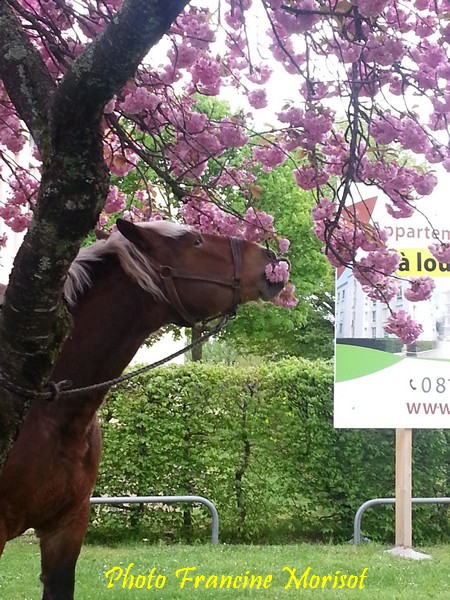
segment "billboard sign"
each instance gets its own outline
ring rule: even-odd
[[[334,426],[340,428],[450,428],[450,265],[438,263],[427,247],[438,240],[450,242],[450,223],[437,214],[416,215],[404,221],[395,220],[386,213],[382,197],[367,200],[355,206],[359,218],[370,219],[381,227],[385,227],[390,235],[388,245],[401,253],[402,259],[397,274],[399,278],[399,292],[389,305],[393,311],[404,310],[423,326],[423,332],[415,344],[406,347],[395,336],[385,333],[383,326],[391,313],[384,303],[371,301],[365,294],[349,269],[338,269],[336,281],[336,332],[334,414]],[[408,277],[431,276],[437,285],[433,297],[425,301],[413,303],[404,298],[403,292],[408,286]]]

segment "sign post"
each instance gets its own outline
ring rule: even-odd
[[[412,429],[396,429],[396,493],[395,516],[396,521],[395,536],[395,547],[412,548]]]

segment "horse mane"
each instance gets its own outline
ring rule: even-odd
[[[97,263],[103,260],[109,255],[116,255],[124,272],[142,288],[158,299],[164,299],[164,295],[156,282],[156,274],[154,269],[149,263],[145,253],[140,250],[118,231],[114,231],[107,239],[98,240],[88,247],[81,249],[69,270],[64,289],[65,298],[69,306],[73,307],[79,298],[92,284],[92,267]],[[163,220],[136,224],[139,226],[153,231],[158,235],[173,238],[177,238],[191,231],[190,227]]]

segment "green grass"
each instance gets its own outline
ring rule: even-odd
[[[401,361],[404,357],[394,355],[388,352],[381,351],[359,346],[340,344],[336,344],[336,381],[338,382],[356,378],[371,374],[391,366]]]
[[[307,597],[324,599],[339,598],[359,598],[378,600],[422,600],[450,598],[450,545],[422,549],[432,555],[432,560],[420,561],[394,557],[384,552],[385,548],[371,544],[355,547],[348,545],[335,546],[306,544],[282,546],[213,546],[208,545],[182,546],[151,546],[142,544],[111,547],[86,545],[78,562],[76,599],[81,600],[130,600],[148,598],[168,600],[187,600],[193,598],[229,599],[245,597],[268,599]],[[5,600],[40,600],[38,547],[34,541],[25,537],[9,543],[0,562],[0,599]],[[177,569],[196,567],[194,574],[208,576],[215,574],[243,575],[247,571],[254,575],[273,576],[268,589],[206,589],[204,584],[195,589],[190,581],[184,589],[180,589],[180,581],[175,574]],[[334,576],[338,570],[343,574],[360,576],[363,569],[367,568],[363,589],[359,589],[359,578],[355,589],[330,589],[331,582],[326,589],[296,588],[294,582],[289,589],[284,589],[289,579],[289,571],[282,571],[286,567],[295,570],[298,580],[309,566],[309,575]],[[154,566],[156,575],[165,576],[166,582],[162,589],[122,589],[122,579],[109,589],[104,573],[115,567],[125,570],[130,563],[134,563],[130,575],[147,575]]]

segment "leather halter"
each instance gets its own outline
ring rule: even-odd
[[[195,280],[219,285],[231,288],[233,291],[233,297],[229,310],[222,313],[234,317],[239,301],[243,261],[242,260],[242,246],[240,238],[228,236],[232,253],[234,273],[232,278],[223,277],[211,274],[199,273],[195,273],[183,270],[166,265],[162,265],[149,256],[147,259],[160,276],[169,300],[178,313],[189,325],[193,326],[200,320],[190,314],[187,309],[183,306],[175,285],[174,279],[178,279]]]

